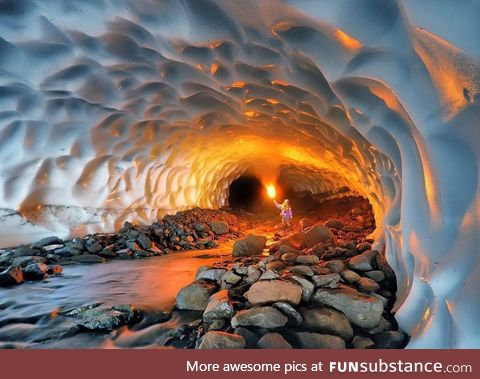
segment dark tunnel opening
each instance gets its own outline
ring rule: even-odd
[[[250,175],[242,175],[231,183],[229,190],[228,205],[233,209],[243,209],[249,211],[253,211],[262,205],[262,199],[263,185],[257,177]]]

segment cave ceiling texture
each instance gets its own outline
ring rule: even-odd
[[[398,284],[396,317],[401,327],[413,336],[408,347],[479,347],[480,320],[479,196],[480,127],[479,123],[480,53],[480,2],[447,0],[284,0],[217,0],[21,0],[0,3],[0,228],[3,245],[26,242],[54,233],[63,236],[114,230],[126,220],[149,223],[164,214],[194,207],[217,208],[227,204],[229,184],[248,172],[267,184],[282,175],[299,189],[317,193],[337,190],[345,186],[370,200],[377,220],[376,246],[385,246],[387,258],[396,273]]]

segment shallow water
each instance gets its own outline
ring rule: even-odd
[[[199,266],[211,264],[229,259],[232,256],[224,251],[231,251],[225,247],[203,251],[185,251],[159,257],[155,257],[139,260],[116,260],[101,264],[64,266],[64,275],[50,278],[41,282],[27,282],[15,287],[0,290],[0,342],[12,342],[15,347],[89,347],[107,347],[112,344],[109,335],[104,333],[83,333],[61,340],[39,344],[30,344],[35,329],[41,322],[35,317],[49,314],[53,312],[103,301],[104,305],[133,304],[140,304],[159,311],[171,312],[175,304],[175,297],[179,289],[192,281]],[[185,312],[174,312],[170,320],[162,324],[157,324],[142,331],[134,332],[123,330],[123,334],[113,346],[130,347],[129,341],[141,336],[145,341],[145,336],[141,335],[154,330],[157,343],[161,343],[162,328],[169,332],[183,322],[188,322],[191,317]],[[24,333],[18,333],[19,329],[29,331]],[[131,344],[138,346],[138,341]]]

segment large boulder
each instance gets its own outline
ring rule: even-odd
[[[239,239],[234,243],[233,248],[232,254],[234,257],[249,256],[258,255],[262,253],[266,245],[267,239],[265,236],[255,235],[249,235],[245,237],[240,239]]]
[[[374,250],[368,250],[354,257],[349,260],[349,265],[352,269],[360,271],[370,271],[375,269],[376,263],[376,257],[378,252]]]
[[[77,308],[70,311],[64,315],[74,317],[77,319],[79,325],[86,329],[93,330],[112,330],[124,325],[128,325],[134,321],[139,317],[139,311],[130,305],[120,305],[112,307],[99,306],[99,304],[92,304],[94,305]]]
[[[343,339],[337,336],[306,332],[298,332],[294,334],[299,346],[305,349],[345,349],[345,343]]]
[[[176,299],[176,304],[178,309],[195,310],[203,311],[207,307],[210,297],[216,290],[216,285],[204,282],[194,282],[182,288],[178,293]]]
[[[266,281],[258,281],[253,284],[245,295],[249,302],[254,305],[272,303],[282,301],[295,305],[299,304],[302,296],[302,287],[291,282],[279,280],[270,280]]]
[[[343,313],[330,308],[317,308],[315,309],[306,309],[302,311],[302,315],[305,321],[306,328],[313,331],[328,334],[337,335],[349,342],[353,336],[353,330],[348,320]]]
[[[383,304],[381,300],[375,297],[363,294],[354,289],[340,284],[340,288],[335,289],[319,288],[315,293],[313,297],[313,302],[318,304],[336,309],[344,313],[348,320],[353,324],[363,328],[373,328],[379,325],[382,316],[383,308]]]
[[[221,235],[225,234],[229,232],[229,226],[226,222],[222,221],[213,221],[209,223],[209,224],[212,231],[214,233],[217,235]]]
[[[269,329],[273,329],[280,328],[286,325],[289,319],[283,313],[276,309],[272,307],[267,306],[265,307],[261,307],[249,309],[237,312],[237,314],[232,318],[231,323],[232,327],[236,328],[239,326],[253,326],[261,328]]]
[[[32,263],[25,268],[23,273],[26,280],[40,280],[44,279],[47,274],[48,268],[49,267],[45,264],[41,263]]]
[[[285,246],[289,246],[291,248],[296,250],[297,251],[301,250],[305,247],[304,244],[302,237],[299,233],[295,233],[281,239],[280,241],[275,245],[279,247],[283,245]]]
[[[318,224],[313,226],[302,231],[300,234],[304,244],[308,248],[312,248],[317,244],[321,242],[329,242],[333,240],[333,234],[328,227]]]
[[[0,273],[0,286],[7,286],[21,283],[23,280],[23,273],[21,267],[13,265],[12,265]]]
[[[232,304],[229,298],[227,290],[223,290],[216,293],[211,296],[203,314],[203,319],[212,319],[231,318],[234,314],[234,309]]]
[[[198,346],[198,349],[243,349],[246,344],[245,339],[241,335],[222,332],[220,331],[209,331],[202,337]]]

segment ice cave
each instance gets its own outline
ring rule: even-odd
[[[241,0],[66,0],[1,0],[0,11],[0,248],[28,244],[50,235],[66,238],[117,231],[127,222],[145,226],[166,215],[193,208],[218,209],[232,202],[252,204],[256,199],[235,194],[235,185],[256,191],[270,183],[282,183],[291,190],[332,196],[347,191],[369,199],[377,225],[370,237],[396,274],[397,288],[393,310],[400,329],[410,336],[407,348],[480,348],[480,252],[480,169],[480,43],[480,2],[447,0]]]

